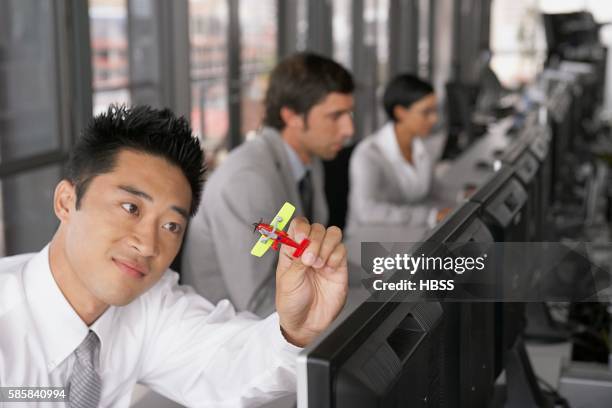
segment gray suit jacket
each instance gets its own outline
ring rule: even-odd
[[[264,128],[256,137],[233,150],[206,182],[200,207],[190,224],[183,249],[181,274],[185,283],[190,285],[213,303],[228,297],[238,310],[249,310],[263,317],[274,310],[275,282],[275,270],[278,253],[271,249],[261,258],[253,257],[250,252],[258,237],[253,231],[252,223],[262,219],[269,223],[285,201],[289,201],[296,206],[296,215],[303,215],[300,197],[280,134],[274,129]],[[324,195],[322,163],[315,158],[312,170],[313,196],[313,221],[326,224],[328,216],[327,204]]]

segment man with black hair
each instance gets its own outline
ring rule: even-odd
[[[262,259],[250,256],[250,250],[258,237],[252,234],[251,224],[263,218],[267,223],[286,200],[296,205],[296,213],[321,224],[327,224],[328,211],[324,193],[322,159],[333,159],[352,136],[354,130],[352,120],[354,83],[350,73],[340,65],[328,58],[309,53],[298,53],[280,62],[271,74],[265,101],[264,126],[256,137],[235,149],[212,174],[206,185],[201,206],[190,226],[183,250],[181,272],[182,280],[213,301],[229,298],[238,309],[252,311],[263,317],[274,310],[274,267],[277,257],[271,250]],[[323,266],[322,259],[314,259],[317,269]]]
[[[139,382],[186,406],[253,406],[295,390],[295,354],[331,323],[344,304],[347,290],[346,252],[341,242],[341,232],[297,217],[289,227],[289,235],[298,240],[310,238],[309,252],[326,264],[323,268],[313,268],[312,260],[304,256],[295,260],[284,246],[276,270],[277,312],[262,321],[249,314],[237,315],[228,300],[215,305],[177,283],[178,275],[167,269],[179,250],[190,217],[198,207],[203,181],[203,154],[185,119],[175,117],[170,111],[139,107],[131,108],[112,106],[107,112],[94,118],[70,154],[64,179],[57,184],[53,201],[55,213],[61,223],[50,243],[41,252],[0,259],[0,386],[5,387],[65,387],[67,407],[128,407],[134,385]],[[6,389],[9,398],[22,395]],[[27,406],[37,405],[34,395]]]

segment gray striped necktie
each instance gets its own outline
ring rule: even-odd
[[[90,330],[86,338],[75,351],[76,357],[70,382],[69,403],[69,408],[82,408],[97,407],[99,403],[101,391],[101,378],[97,371],[99,359],[100,340],[94,332]]]

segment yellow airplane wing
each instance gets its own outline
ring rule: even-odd
[[[262,241],[260,237],[257,242],[253,247],[251,251],[251,255],[253,255],[257,257],[260,257],[264,255],[271,246],[273,242],[272,238],[265,241]]]
[[[283,230],[286,225],[295,211],[295,207],[289,202],[285,202],[279,211],[269,224],[273,226],[278,230]],[[273,242],[272,238],[267,240],[265,236],[261,235],[257,242],[253,247],[251,251],[252,255],[259,257],[263,256],[271,246]]]

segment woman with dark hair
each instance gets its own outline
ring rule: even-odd
[[[437,220],[443,217],[447,210],[439,211],[421,203],[429,193],[432,184],[434,159],[421,139],[428,136],[437,120],[437,100],[432,85],[410,74],[403,74],[394,78],[387,86],[383,100],[384,108],[390,121],[373,135],[365,140],[356,147],[351,159],[348,226],[349,230],[359,226],[370,225],[395,224],[433,226]]]

